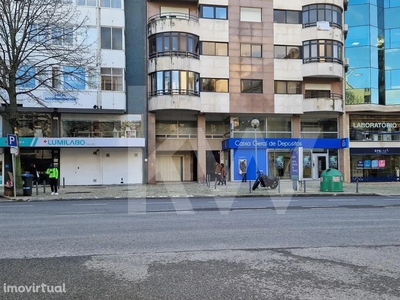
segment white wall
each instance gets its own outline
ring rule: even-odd
[[[60,183],[62,184],[64,177],[66,185],[101,185],[120,184],[123,177],[123,184],[129,184],[142,183],[142,155],[141,149],[111,148],[100,148],[97,155],[93,154],[97,149],[93,148],[62,148],[60,151]]]

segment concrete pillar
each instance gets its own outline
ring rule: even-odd
[[[154,113],[148,113],[148,137],[147,135],[148,151],[147,165],[148,173],[148,181],[147,183],[151,184],[155,184],[156,182],[156,117]]]
[[[300,138],[301,134],[301,119],[299,115],[294,115],[292,118],[292,138]]]
[[[200,114],[199,116],[198,114],[197,125],[197,176],[198,182],[203,182],[204,179],[206,175],[206,123],[205,116],[204,114]]]

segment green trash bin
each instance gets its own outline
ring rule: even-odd
[[[327,169],[321,173],[320,184],[320,191],[323,192],[343,192],[343,177],[341,173],[336,169]]]

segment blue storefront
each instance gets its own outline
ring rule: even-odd
[[[296,149],[302,149],[303,164],[303,179],[318,180],[321,172],[328,168],[339,168],[339,163],[340,149],[348,148],[349,143],[347,138],[340,139],[287,138],[259,138],[255,139],[249,138],[230,138],[222,141],[222,149],[229,158],[230,164],[229,168],[230,172],[231,180],[241,180],[242,176],[239,168],[240,164],[246,163],[247,169],[247,180],[254,180],[256,176],[256,167],[261,172],[270,176],[278,176],[283,179],[290,179],[291,152]]]

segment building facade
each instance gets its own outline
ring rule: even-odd
[[[125,35],[126,11],[122,0],[105,1],[95,0],[78,0],[69,2],[78,9],[82,17],[87,17],[87,21],[84,25],[88,38],[87,42],[92,48],[93,53],[99,57],[97,75],[93,78],[85,78],[84,69],[80,75],[83,79],[78,86],[75,80],[64,75],[59,81],[65,86],[74,86],[74,92],[55,94],[39,87],[34,93],[41,103],[27,99],[18,100],[20,116],[18,132],[20,144],[19,155],[21,159],[22,172],[28,172],[34,163],[41,175],[40,184],[45,178],[45,172],[50,162],[59,168],[60,184],[75,185],[137,183],[146,182],[142,172],[146,155],[145,136],[146,109],[144,105],[146,75],[133,77],[126,79],[126,72],[130,70],[126,68],[127,60],[132,58],[127,53],[127,47],[135,43],[131,37]],[[10,152],[5,134],[11,132],[4,120],[2,129],[3,135],[0,159],[1,181],[5,182],[12,175]],[[144,50],[133,48],[141,57],[141,62],[144,67]],[[71,40],[79,42],[81,36],[71,36]],[[39,84],[37,80],[30,80],[33,87]],[[61,63],[57,68],[69,68]],[[140,68],[140,64],[135,64],[136,69]],[[57,74],[53,67],[52,74]],[[94,84],[88,85],[88,80]]]
[[[350,179],[345,167],[345,159],[348,155],[344,109],[344,81],[346,62],[344,55],[344,42],[346,31],[344,16],[346,1],[340,0],[322,1],[259,1],[237,0],[155,1],[147,0],[147,7],[148,141],[148,182],[167,181],[202,181],[214,178],[214,162],[223,162],[227,166],[230,180],[240,180],[239,164],[245,162],[248,167],[248,179],[254,179],[258,170],[273,176],[289,179],[293,173],[291,164],[293,151],[301,151],[301,172],[304,179],[318,180],[322,171],[330,167],[337,168],[344,173],[345,181]],[[251,121],[256,118],[260,126],[253,128]]]
[[[346,18],[349,30],[346,42],[346,56],[349,60],[349,67],[346,77],[346,107],[350,144],[349,160],[351,181],[400,181],[400,175],[400,59],[400,41],[398,37],[400,33],[400,25],[396,20],[400,10],[400,3],[396,1],[370,0],[358,0],[349,2]]]

